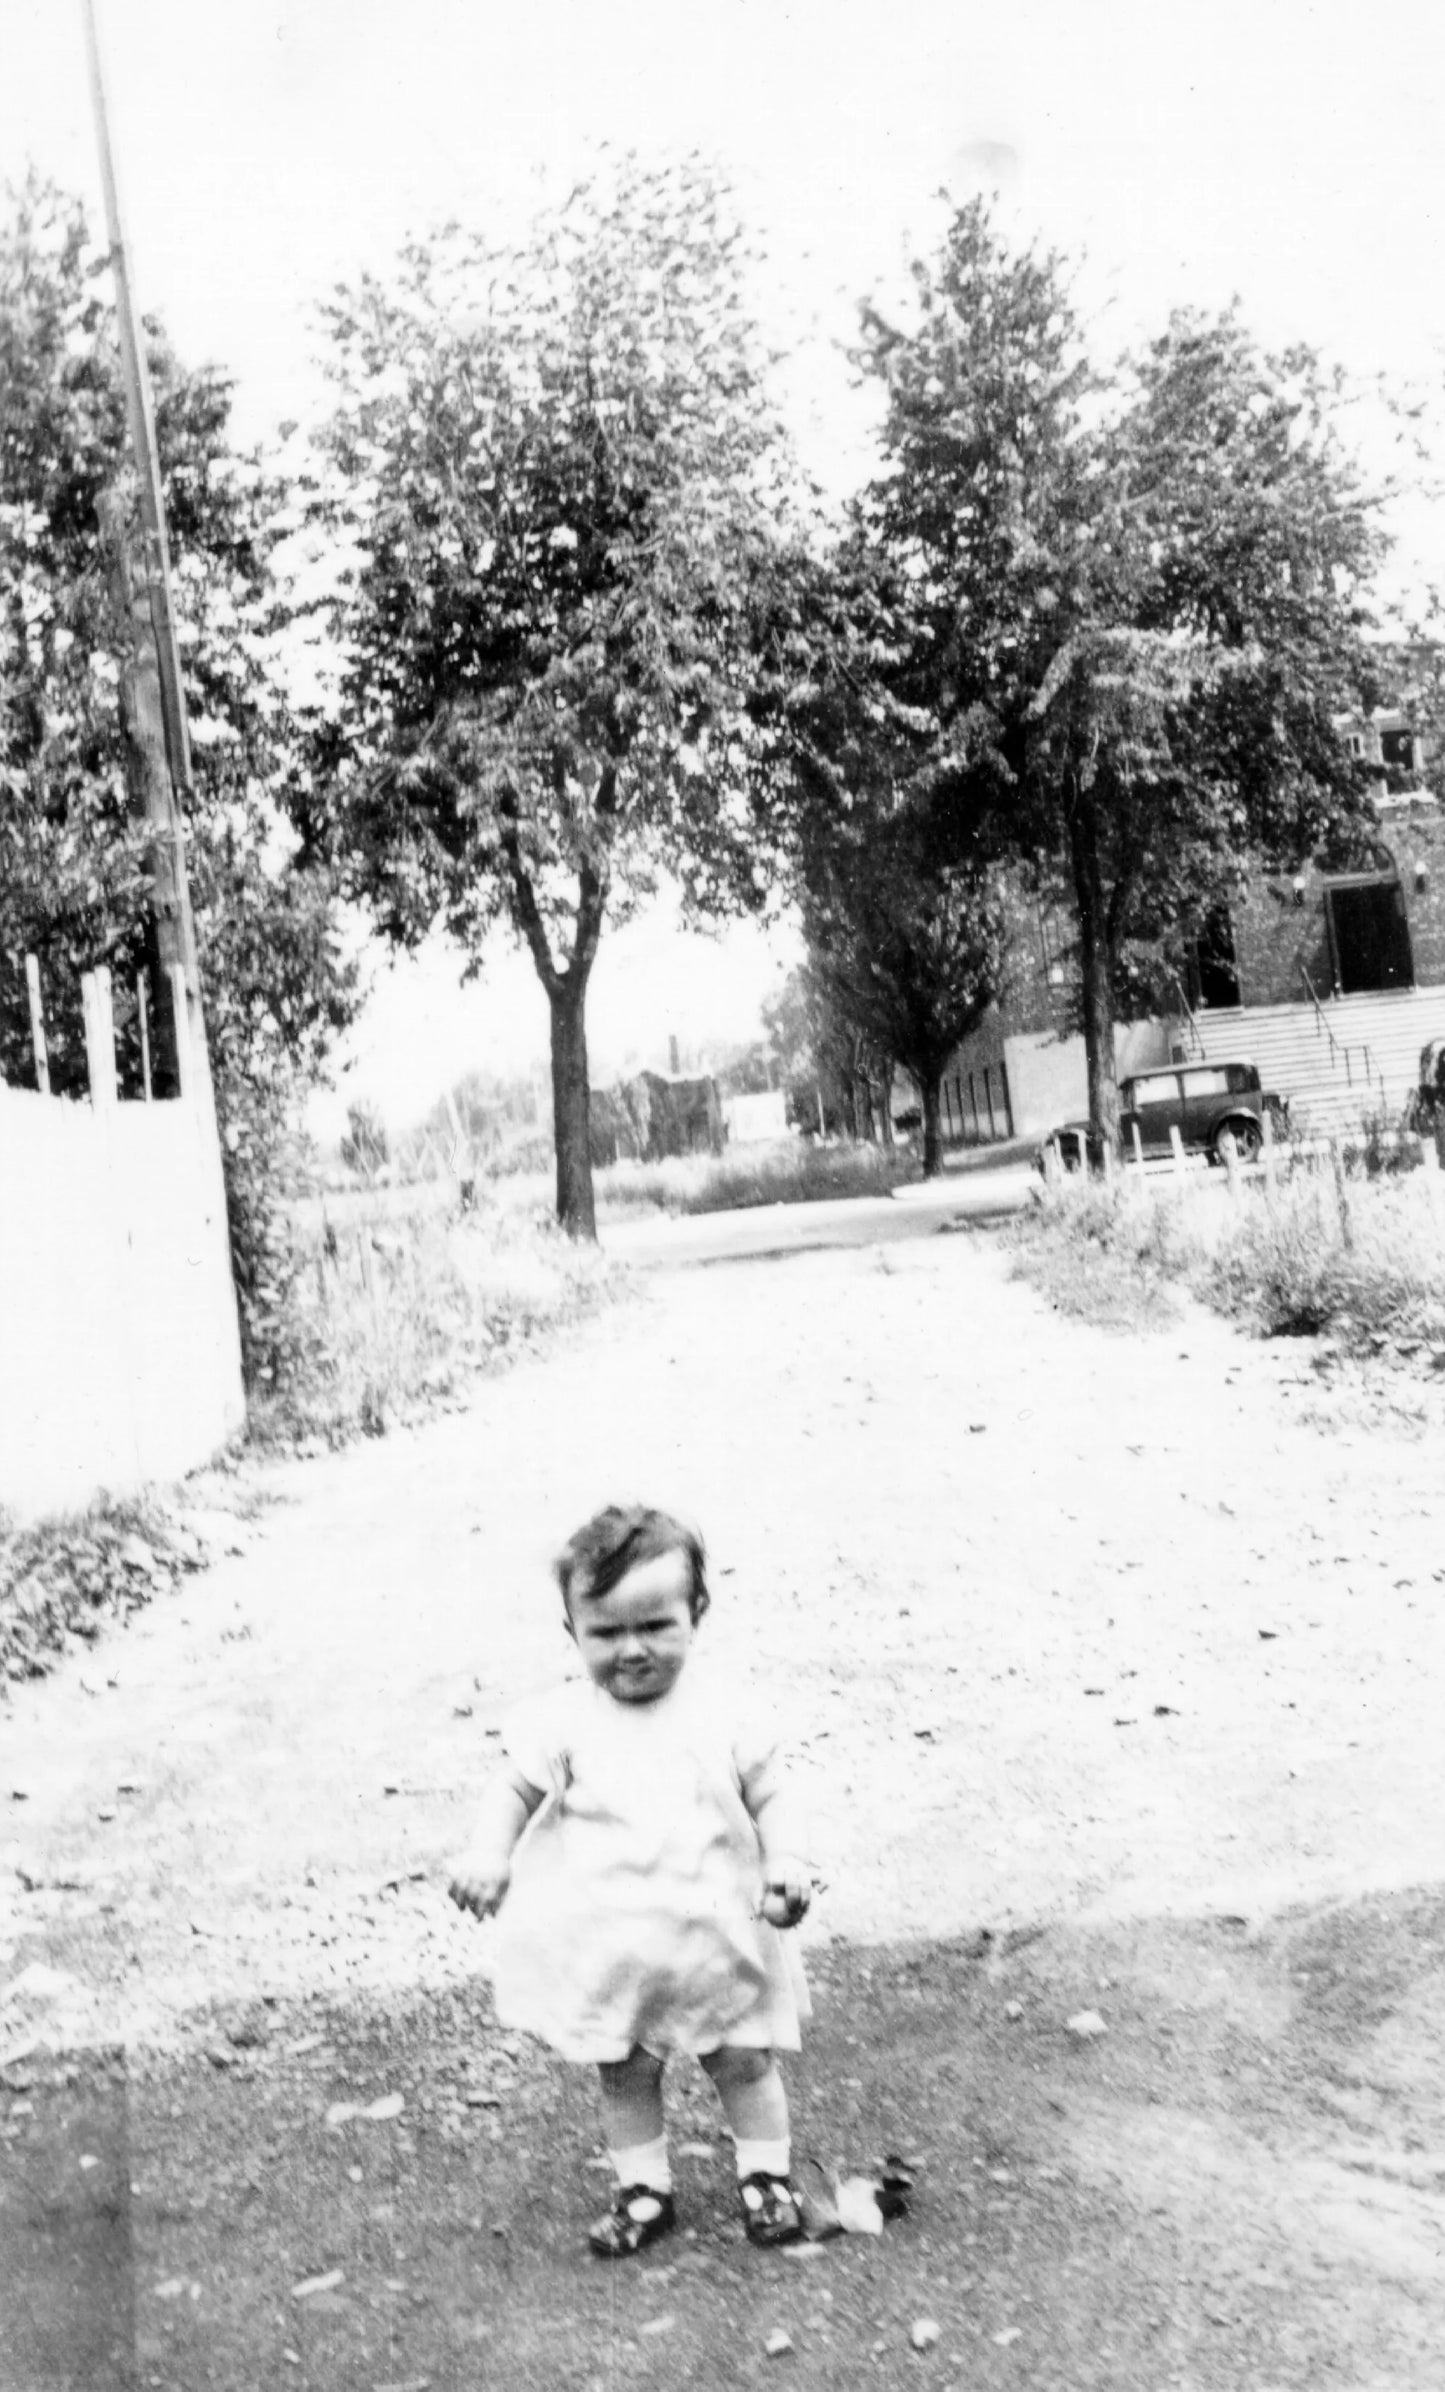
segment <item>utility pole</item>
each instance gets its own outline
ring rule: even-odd
[[[173,996],[177,1096],[190,1101],[209,1265],[198,1277],[198,1288],[207,1289],[224,1387],[222,1413],[228,1435],[246,1420],[238,1310],[229,1237],[224,1173],[202,1005],[198,954],[186,872],[183,804],[191,786],[190,751],[170,589],[170,564],[151,395],[119,201],[95,0],[81,0],[112,267],[115,279],[120,352],[131,444],[138,483],[143,542],[139,560],[127,554],[123,509],[101,510],[101,535],[109,537],[127,655],[122,666],[122,706],[131,788],[150,826],[157,986]]]
[[[110,132],[105,77],[95,0],[81,0],[116,304],[123,384],[139,497],[143,551],[138,574],[126,554],[120,508],[102,514],[102,533],[112,554],[119,601],[132,652],[123,704],[135,792],[150,826],[157,955],[163,983],[172,984],[172,967],[179,966],[185,990],[186,1038],[203,1117],[214,1135],[214,1102],[201,1001],[199,964],[184,852],[184,801],[191,788],[190,750],[171,594],[170,564],[150,386],[133,289]]]

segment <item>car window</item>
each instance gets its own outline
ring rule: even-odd
[[[1173,1073],[1137,1077],[1131,1082],[1132,1102],[1135,1107],[1176,1101],[1178,1096],[1177,1076]]]
[[[1230,1068],[1223,1066],[1192,1068],[1182,1075],[1185,1097],[1201,1097],[1229,1092],[1231,1084]]]
[[[1258,1071],[1254,1066],[1244,1063],[1238,1063],[1228,1066],[1228,1082],[1230,1091],[1236,1093],[1251,1093],[1258,1090],[1260,1084]]]

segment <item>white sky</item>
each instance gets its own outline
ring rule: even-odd
[[[727,169],[768,257],[756,299],[767,329],[802,351],[785,384],[804,460],[828,482],[846,480],[865,433],[838,351],[860,293],[897,287],[904,258],[936,235],[939,187],[998,183],[1020,225],[1087,263],[1080,289],[1110,349],[1162,324],[1174,304],[1240,302],[1266,340],[1309,339],[1352,371],[1438,388],[1445,336],[1445,138],[1437,122],[1445,72],[1445,12],[1407,0],[1044,0],[893,0],[446,0],[103,0],[115,130],[141,304],[162,314],[183,356],[220,361],[237,375],[239,430],[260,437],[284,415],[307,416],[316,399],[314,304],[335,280],[386,264],[405,235],[451,215],[517,226],[542,188],[578,171],[594,144],[707,151]],[[388,972],[359,1037],[350,1088],[364,1089],[401,1122],[469,1062],[510,1066],[544,1050],[546,1008],[525,963],[507,954],[459,1001],[445,961]],[[602,945],[593,992],[595,1075],[667,1037],[746,1036],[783,964],[756,935],[683,941],[655,921]],[[99,207],[78,0],[0,0],[0,180],[36,165]],[[1428,566],[1433,535],[1424,517],[1411,546]]]

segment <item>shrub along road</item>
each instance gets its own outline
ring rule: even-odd
[[[566,1349],[483,1386],[468,1410],[344,1454],[266,1471],[270,1504],[250,1545],[14,1700],[3,1722],[6,1886],[0,1897],[0,2384],[120,2382],[128,2350],[146,2386],[423,2386],[914,2382],[1097,2388],[1429,2387],[1445,2322],[1445,1831],[1438,1787],[1445,1581],[1434,1444],[1319,1418],[1308,1348],[1255,1346],[1198,1312],[1129,1340],[1061,1320],[1014,1282],[993,1238],[962,1235],[655,1278]],[[877,2242],[848,2238],[805,2259],[751,2253],[731,2217],[717,2119],[695,2075],[677,2087],[688,2238],[611,2271],[579,2254],[602,2184],[586,2085],[487,2022],[484,1930],[453,1915],[440,1893],[507,1701],[567,1662],[546,1558],[588,1508],[636,1492],[694,1514],[710,1539],[715,1600],[693,1667],[752,1671],[789,1719],[825,1891],[808,1931],[819,2018],[794,2080],[801,2149],[853,2165],[898,2148],[920,2163],[914,2212]]]

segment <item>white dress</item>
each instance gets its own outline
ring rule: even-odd
[[[660,2056],[669,2049],[704,2054],[723,2043],[797,2050],[810,2007],[802,1971],[786,1938],[757,1916],[763,1886],[759,1837],[746,1797],[761,1794],[774,1756],[774,1739],[684,1675],[663,1698],[649,1704],[622,1704],[588,1681],[566,1683],[516,1707],[504,1731],[505,1752],[518,1772],[547,1796],[517,1847],[508,1891],[499,1913],[494,1966],[495,2005],[502,2024],[531,2031],[574,2062],[619,2061],[639,2045]]]

